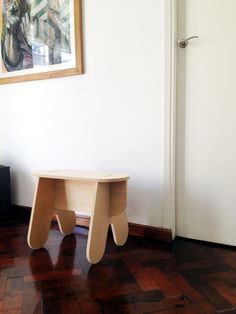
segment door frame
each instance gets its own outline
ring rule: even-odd
[[[163,129],[164,141],[163,153],[164,173],[164,180],[163,184],[164,188],[163,205],[163,226],[166,228],[171,229],[173,239],[174,239],[176,230],[176,212],[175,189],[176,157],[176,85],[177,63],[177,0],[163,0],[163,25],[163,56],[164,60],[163,65],[163,116],[164,125]]]

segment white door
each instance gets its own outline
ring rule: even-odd
[[[177,225],[177,235],[191,238],[232,245],[236,245],[236,0],[178,0],[178,38],[185,38],[196,34],[200,39],[193,39],[185,49],[178,48],[177,101],[177,170],[176,179]]]

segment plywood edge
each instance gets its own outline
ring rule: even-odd
[[[56,169],[52,170],[44,170],[34,171],[33,174],[34,176],[42,178],[58,179],[69,180],[74,180],[84,182],[86,181],[93,182],[105,183],[120,182],[129,180],[129,175],[121,173],[110,172],[106,172],[100,171],[102,172],[90,171],[69,170],[63,169]]]

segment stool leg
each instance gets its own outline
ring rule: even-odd
[[[111,226],[114,240],[116,244],[120,246],[124,245],[128,237],[128,223],[126,211],[122,211],[124,212],[119,215],[111,217]]]
[[[61,233],[67,235],[72,233],[75,227],[76,223],[76,218],[75,213],[74,211],[66,210],[56,209],[55,208],[54,213],[56,216]]]
[[[109,212],[110,203],[109,200],[109,183],[96,183],[95,186],[96,190],[95,191],[95,204],[90,221],[90,224],[88,238],[87,249],[86,253],[88,261],[94,264],[99,262],[104,254],[107,236],[108,229],[110,221]]]
[[[43,178],[39,178],[38,181],[35,194],[34,202],[31,214],[30,223],[28,233],[28,243],[31,248],[36,249],[41,248],[45,243],[48,237],[51,221],[53,214],[53,206],[54,198],[53,200],[54,187],[54,183],[53,179]]]

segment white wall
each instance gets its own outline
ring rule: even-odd
[[[31,172],[37,169],[55,168],[71,169],[120,171],[130,173],[128,210],[130,221],[155,226],[162,226],[163,206],[163,124],[163,12],[164,0],[85,0],[84,5],[84,40],[85,74],[80,76],[5,85],[0,86],[0,138],[1,144],[0,163],[11,166],[12,180],[12,203],[31,207],[35,182]]]

